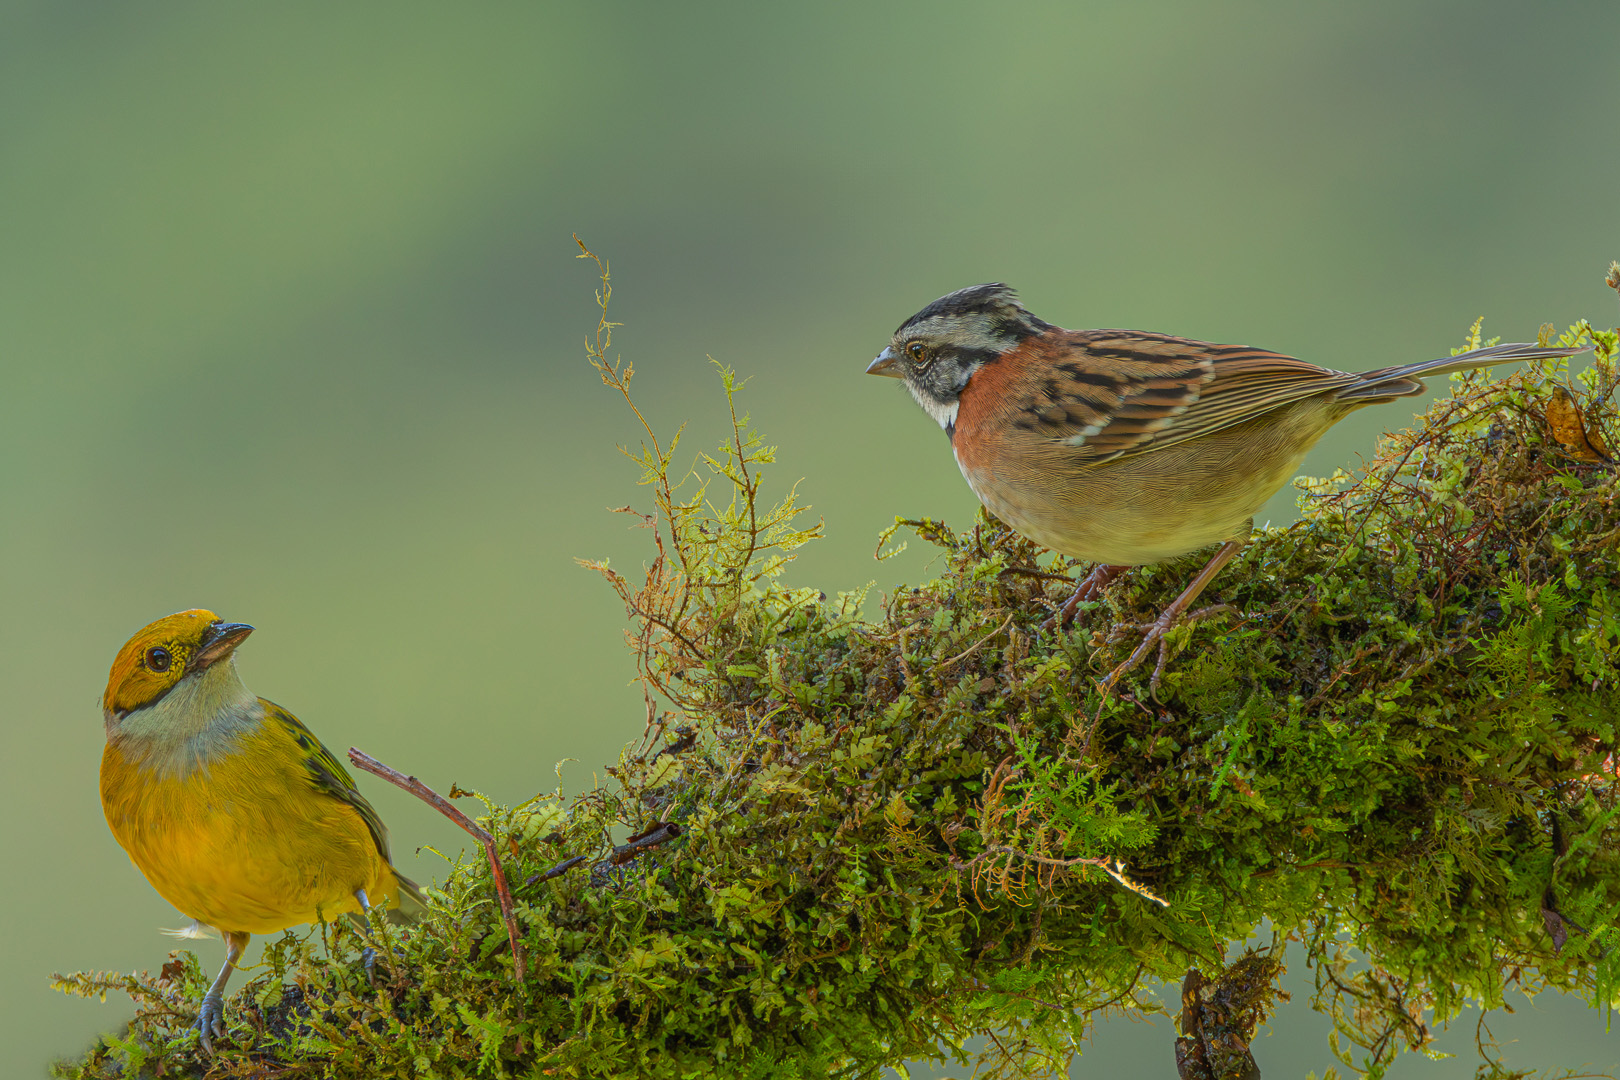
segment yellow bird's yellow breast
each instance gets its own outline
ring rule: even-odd
[[[112,739],[105,748],[101,770],[102,803],[111,831],[155,889],[184,914],[223,931],[266,933],[360,909],[354,892],[363,888],[372,899],[397,892],[394,874],[355,807],[319,790],[312,782],[296,740],[281,723],[267,722],[236,733],[226,745],[213,747],[208,757],[186,762],[156,760]]]

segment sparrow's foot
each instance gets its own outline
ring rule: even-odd
[[[1105,692],[1112,688],[1121,677],[1138,666],[1154,644],[1158,645],[1157,663],[1149,683],[1150,695],[1155,698],[1168,656],[1168,641],[1166,636],[1171,629],[1183,623],[1190,624],[1221,614],[1234,613],[1238,610],[1233,605],[1222,603],[1185,614],[1169,609],[1151,624],[1138,624],[1119,628],[1125,631],[1145,631],[1143,640],[1128,658],[1101,681],[1100,686]]]
[[[1080,603],[1099,599],[1104,589],[1113,579],[1126,570],[1127,566],[1099,565],[1079,584],[1074,593],[1051,619],[1046,621],[1042,628],[1047,630],[1066,628],[1073,619],[1076,609]]]
[[[196,1027],[200,1034],[202,1048],[208,1056],[213,1057],[215,1052],[212,1043],[213,1036],[224,1037],[228,1033],[224,1021],[224,1005],[222,993],[217,990],[210,990],[203,999]]]

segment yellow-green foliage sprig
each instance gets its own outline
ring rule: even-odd
[[[686,475],[645,417],[645,445],[631,452],[651,493],[652,561],[635,577],[596,563],[630,615],[630,648],[646,692],[648,729],[597,790],[489,812],[515,893],[529,975],[520,987],[485,863],[456,860],[420,927],[393,930],[373,988],[353,961],[360,931],[346,925],[283,937],[229,1010],[233,1039],[208,1063],[187,1031],[206,980],[188,953],[154,976],[65,976],[58,983],[77,993],[131,992],[136,1020],[59,1074],[374,1077],[868,1077],[911,1057],[965,1057],[968,1039],[988,1033],[981,1076],[1060,1071],[1098,1013],[1156,1009],[1143,980],[1221,971],[1226,950],[1266,920],[1308,952],[1344,1064],[1375,1077],[1470,1003],[1495,1008],[1508,990],[1561,989],[1608,1009],[1620,998],[1620,839],[1615,758],[1620,697],[1620,520],[1613,465],[1598,452],[1614,434],[1616,335],[1581,323],[1561,337],[1592,342],[1596,361],[1572,380],[1561,364],[1539,364],[1497,382],[1470,374],[1360,470],[1302,484],[1302,520],[1258,535],[1215,586],[1236,611],[1176,629],[1158,698],[1138,679],[1104,696],[1096,684],[1135,644],[1120,628],[1156,613],[1184,584],[1186,564],[1133,570],[1067,634],[1040,626],[1065,593],[1070,568],[985,516],[961,531],[922,521],[908,528],[943,553],[937,579],[888,592],[870,614],[861,588],[831,598],[784,583],[785,562],[820,529],[801,526],[795,492],[767,501],[760,477],[773,455],[735,411],[737,380],[720,371],[733,431]],[[610,360],[606,265],[592,363],[632,408],[629,365]],[[1548,412],[1560,384],[1589,430],[1577,446]],[[664,822],[679,827],[674,840],[617,858],[613,845]],[[591,865],[550,878],[545,871],[575,855]]]

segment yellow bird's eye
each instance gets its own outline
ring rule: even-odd
[[[172,664],[172,659],[170,651],[160,646],[148,650],[145,657],[146,665],[149,669],[155,672],[166,672]]]
[[[913,361],[919,364],[923,363],[926,357],[926,349],[922,343],[913,341],[906,346],[906,351]]]

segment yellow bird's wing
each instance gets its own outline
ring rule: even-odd
[[[320,792],[338,799],[352,806],[364,822],[384,860],[391,863],[387,829],[377,813],[359,791],[353,779],[340,762],[301,721],[280,706],[261,698],[267,723],[280,724],[296,743],[302,755],[312,786]]]
[[[265,711],[266,722],[281,725],[300,750],[312,785],[318,791],[348,804],[358,813],[371,835],[378,851],[391,870],[399,886],[398,907],[388,913],[391,921],[414,921],[426,908],[426,901],[417,885],[393,867],[388,842],[388,832],[379,815],[359,791],[352,777],[340,762],[301,721],[288,711],[268,700],[260,698]]]

